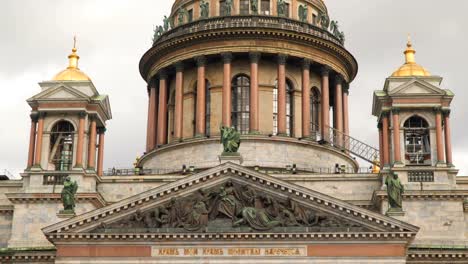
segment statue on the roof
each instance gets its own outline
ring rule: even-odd
[[[64,183],[64,187],[61,193],[61,197],[64,209],[62,212],[65,213],[74,214],[75,204],[75,197],[78,187],[78,185],[76,181],[71,181],[71,180],[70,176],[67,176]]]
[[[201,1],[200,4],[200,10],[201,18],[208,18],[209,14],[209,3],[205,1]]]
[[[168,31],[170,26],[170,19],[166,16],[165,15],[163,21],[164,27],[164,31]]]
[[[185,17],[187,13],[187,10],[185,9],[180,9],[178,13],[178,24],[180,25],[184,23],[185,21]]]
[[[223,145],[223,155],[233,155],[231,154],[237,153],[240,146],[240,134],[235,128],[231,127],[224,127],[224,125],[221,129],[221,142]]]
[[[299,16],[299,20],[303,22],[307,22],[308,12],[308,7],[305,5],[300,5],[299,8],[298,12]]]
[[[226,0],[223,7],[224,9],[224,15],[226,16],[230,16],[232,12],[233,1],[231,0]]]
[[[259,13],[258,12],[258,0],[251,0],[250,4],[252,13],[255,14]]]
[[[277,10],[278,16],[286,16],[286,2],[283,0],[278,0],[277,5]]]
[[[162,26],[156,26],[154,30],[154,34],[152,39],[153,43],[153,44],[161,37],[164,32],[164,30]]]
[[[318,23],[322,28],[323,29],[328,30],[328,29],[330,25],[330,20],[329,16],[325,13],[321,12],[319,12],[318,19]]]
[[[389,211],[402,211],[402,200],[404,191],[404,187],[399,178],[398,179],[398,174],[397,174],[393,172],[392,174],[386,177],[385,183],[387,186],[387,190],[389,205],[390,206]]]

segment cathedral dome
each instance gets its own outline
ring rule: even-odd
[[[78,68],[78,61],[80,57],[76,54],[77,49],[74,45],[72,52],[68,57],[69,61],[69,66],[64,70],[55,75],[53,78],[54,81],[89,81],[91,80],[89,76],[88,76]]]
[[[396,71],[392,74],[392,77],[398,77],[419,76],[431,76],[431,74],[426,69],[415,62],[415,55],[416,51],[413,49],[412,44],[409,40],[407,46],[407,48],[404,53],[405,55],[406,61],[404,65],[403,65]]]

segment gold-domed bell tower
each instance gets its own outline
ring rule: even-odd
[[[434,185],[447,184],[455,184],[456,171],[453,166],[450,124],[450,105],[455,95],[449,90],[441,87],[442,77],[430,74],[428,70],[416,63],[415,56],[416,52],[409,38],[405,52],[405,63],[386,79],[383,90],[374,91],[373,113],[378,119],[381,163],[383,167],[383,172],[396,171],[403,181],[411,185],[413,182],[418,189],[422,183]]]
[[[26,175],[32,177],[36,175],[42,176],[36,181],[30,181],[30,187],[38,191],[47,191],[46,185],[53,184],[61,184],[65,176],[76,176],[103,175],[104,134],[106,122],[112,118],[108,95],[100,95],[92,81],[78,66],[79,57],[77,53],[76,39],[71,53],[68,57],[69,61],[68,67],[54,76],[52,80],[39,83],[42,91],[27,100],[32,109],[31,114],[32,120],[30,134],[30,141]],[[80,188],[88,188],[93,191],[92,184],[81,184]]]

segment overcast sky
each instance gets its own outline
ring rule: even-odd
[[[66,67],[74,33],[78,36],[78,53],[81,57],[80,68],[90,76],[100,93],[109,94],[114,118],[109,122],[106,143],[105,167],[130,167],[136,156],[141,154],[145,147],[147,106],[146,84],[139,75],[138,64],[143,53],[150,48],[153,26],[161,23],[163,16],[170,12],[173,0],[0,0],[0,86],[2,94],[0,98],[0,169],[7,169],[16,174],[26,166],[30,119],[29,114],[30,109],[25,100],[40,91],[38,82],[51,79],[55,74]],[[467,75],[468,19],[466,15],[468,1],[460,0],[436,1],[432,0],[326,0],[331,17],[339,22],[346,35],[346,46],[356,58],[359,64],[358,76],[351,86],[350,107],[351,131],[352,136],[377,146],[377,136],[376,119],[371,116],[372,90],[382,89],[386,77],[402,64],[407,33],[411,34],[417,53],[416,60],[432,73],[444,77],[443,87],[454,91],[456,96],[452,106],[454,160],[462,175],[468,175],[468,139],[465,135],[468,127],[468,88],[463,81]]]

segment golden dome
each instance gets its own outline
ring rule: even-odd
[[[72,53],[68,56],[69,62],[69,66],[64,70],[55,75],[53,78],[54,81],[90,81],[91,79],[83,72],[78,68],[78,61],[80,57],[76,54],[77,49],[76,48],[76,37],[74,40],[74,46],[72,50]]]
[[[423,67],[419,65],[415,62],[415,55],[416,51],[413,49],[411,41],[408,38],[407,48],[404,53],[405,55],[406,61],[404,65],[403,65],[396,71],[392,74],[392,77],[398,77],[419,76],[431,76],[431,74]]]

